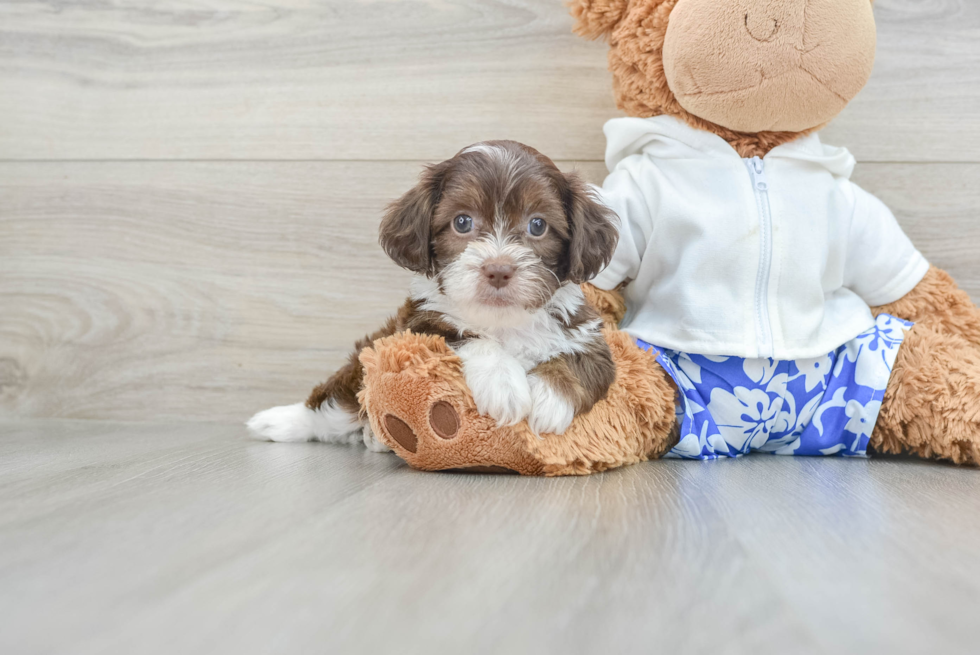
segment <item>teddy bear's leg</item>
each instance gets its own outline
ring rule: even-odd
[[[958,464],[980,464],[980,349],[961,336],[947,334],[921,322],[910,330],[898,353],[876,426],[871,436],[870,445],[874,451],[886,453],[912,453],[922,457],[950,460]]]
[[[492,418],[479,414],[462,373],[462,362],[440,337],[404,333],[392,337],[381,339],[360,354],[365,371],[365,385],[359,397],[371,422],[371,430],[377,439],[414,467],[423,470],[463,469],[473,472],[504,472],[539,475],[544,467],[526,448],[526,439],[518,428],[498,428]]]
[[[617,368],[616,378],[606,395],[586,413],[578,416],[564,434],[535,434],[524,421],[516,426],[498,427],[495,420],[478,412],[462,371],[462,362],[441,337],[404,333],[379,340],[361,353],[366,382],[359,396],[378,439],[415,468],[426,470],[464,469],[479,472],[514,472],[526,475],[585,475],[661,456],[677,443],[675,403],[676,389],[651,352],[638,348],[630,335],[607,327],[603,332]]]
[[[899,300],[888,305],[872,308],[875,315],[886,313],[930,328],[941,334],[960,336],[972,344],[980,346],[980,310],[973,303],[968,294],[958,287],[949,274],[938,268],[932,266],[926,275],[914,289]]]

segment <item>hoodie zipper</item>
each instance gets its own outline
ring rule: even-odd
[[[759,214],[760,226],[760,261],[755,290],[756,331],[758,350],[758,357],[772,357],[773,353],[772,333],[768,305],[769,282],[771,273],[773,242],[772,231],[773,231],[768,179],[766,173],[764,161],[759,156],[745,161],[752,179],[754,193]]]

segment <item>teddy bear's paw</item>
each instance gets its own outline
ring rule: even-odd
[[[477,414],[473,408],[457,410],[455,403],[439,398],[426,408],[412,407],[403,412],[391,407],[378,421],[381,438],[390,444],[394,452],[414,467],[426,470],[443,470],[473,473],[498,473],[540,475],[543,467],[522,447],[524,440],[516,437],[511,428],[495,429],[491,418]]]
[[[378,341],[360,354],[365,373],[364,385],[359,398],[369,418],[374,435],[414,468],[425,470],[507,471],[530,475],[541,475],[544,467],[526,445],[533,437],[525,425],[498,428],[495,418],[479,411],[464,374],[465,360],[436,337],[406,333]],[[479,344],[478,348],[470,348],[470,374],[477,373],[475,389],[483,392],[480,397],[485,412],[490,407],[503,420],[516,421],[529,412],[531,404],[527,375],[519,364],[511,358],[512,368],[493,355],[492,345]],[[519,391],[515,400],[513,392],[515,385]]]
[[[535,375],[529,375],[527,379],[529,383],[532,405],[528,420],[529,427],[538,435],[548,433],[563,434],[571,424],[575,415],[574,407],[563,395],[558,392],[545,380]]]
[[[393,413],[387,413],[382,419],[383,426],[388,435],[402,448],[412,454],[418,453],[421,443],[425,442],[432,448],[438,448],[441,442],[455,439],[460,431],[461,422],[459,414],[449,402],[443,401],[436,401],[429,409],[427,416],[427,427],[419,425],[413,428],[406,420]],[[435,440],[428,439],[430,434],[436,436]]]
[[[463,373],[479,413],[494,418],[498,426],[512,426],[524,420],[531,411],[532,401],[527,375],[523,367],[513,358],[505,354],[497,347],[482,340],[476,340],[460,349],[459,354],[463,362]]]

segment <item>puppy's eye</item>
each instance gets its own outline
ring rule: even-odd
[[[458,215],[453,222],[453,227],[456,232],[460,234],[465,234],[470,232],[473,227],[473,219],[467,215]]]
[[[542,236],[547,231],[547,224],[541,217],[535,217],[528,222],[528,232],[531,236],[538,237]]]

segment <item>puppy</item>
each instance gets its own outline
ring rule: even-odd
[[[463,371],[479,412],[494,418],[499,425],[512,425],[526,418],[535,433],[563,433],[576,415],[585,412],[606,395],[616,370],[601,330],[601,319],[585,301],[580,285],[600,272],[611,259],[618,239],[614,213],[597,202],[577,175],[561,173],[551,160],[530,147],[511,141],[489,141],[465,148],[449,160],[426,168],[418,185],[390,206],[380,226],[380,245],[397,264],[416,273],[409,299],[384,327],[358,342],[348,363],[313,391],[306,403],[273,408],[256,414],[246,425],[255,437],[276,441],[364,442],[371,450],[388,450],[374,437],[357,399],[364,377],[358,354],[377,339],[403,330],[442,336],[463,361]]]

